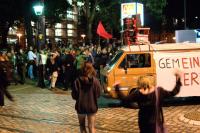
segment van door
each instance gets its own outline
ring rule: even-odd
[[[115,80],[116,82],[120,82],[121,88],[122,90],[127,91],[131,91],[129,90],[136,87],[136,83],[139,76],[145,75],[154,76],[155,74],[155,64],[153,60],[152,55],[151,53],[127,53],[124,57],[123,59],[118,65],[115,71]]]

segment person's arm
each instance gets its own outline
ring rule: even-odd
[[[79,87],[78,82],[76,79],[73,84],[72,89],[71,95],[74,100],[77,100],[78,98],[78,85]]]
[[[120,92],[119,88],[120,90],[120,86],[118,85],[115,86],[116,93],[119,99],[121,99],[123,101],[128,102],[132,102],[137,100],[137,98],[138,94],[137,96],[138,92],[137,94],[138,91],[136,90],[128,95],[126,96],[121,92]]]
[[[99,80],[95,78],[96,82],[95,80],[96,92],[96,97],[99,98],[101,93],[102,87],[100,84]]]
[[[37,57],[37,55],[33,52],[31,52],[33,58],[36,59]]]
[[[176,78],[176,84],[172,91],[169,91],[162,89],[162,92],[161,92],[164,97],[172,97],[178,94],[182,85],[181,80],[181,78],[179,74],[175,74]]]

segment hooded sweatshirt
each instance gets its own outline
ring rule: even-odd
[[[89,79],[88,81],[82,80],[80,77],[76,79],[72,88],[72,97],[75,101],[76,100],[75,108],[78,114],[92,114],[97,112],[98,108],[97,104],[97,100],[100,96],[101,88],[100,83],[97,78],[93,77],[91,78],[87,78]]]

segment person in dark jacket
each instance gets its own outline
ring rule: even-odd
[[[66,49],[65,52],[64,58],[62,63],[64,68],[64,85],[65,89],[63,90],[69,90],[67,89],[71,88],[72,83],[73,79],[74,71],[74,60],[75,60],[73,56],[69,51],[70,50]]]
[[[164,127],[164,120],[162,107],[163,101],[166,98],[172,97],[179,93],[180,89],[182,85],[180,75],[179,73],[175,74],[176,78],[176,84],[172,91],[168,91],[166,90],[162,87],[155,87],[155,80],[147,76],[143,76],[139,77],[137,82],[138,88],[134,92],[127,96],[123,96],[123,94],[118,91],[120,87],[119,85],[116,85],[116,90],[118,95],[121,99],[122,101],[129,102],[137,102],[139,107],[138,117],[138,121],[140,132],[141,133],[164,133],[165,128]]]
[[[87,116],[88,122],[89,133],[95,133],[95,123],[96,115],[98,108],[97,104],[97,100],[100,96],[101,88],[99,80],[96,77],[96,72],[94,68],[93,67],[92,63],[88,62],[84,62],[83,66],[81,68],[81,73],[79,77],[77,77],[72,88],[72,97],[75,101],[76,100],[75,108],[77,112],[80,126],[80,132],[82,133],[86,133],[87,131],[86,132],[85,120]]]
[[[4,94],[10,101],[14,101],[14,100],[11,94],[8,92],[7,87],[9,84],[9,82],[6,75],[6,68],[2,67],[2,65],[1,64],[5,62],[0,61],[0,107],[3,107],[4,105]]]
[[[26,83],[25,82],[25,78],[26,68],[26,64],[27,60],[26,62],[26,56],[23,52],[23,49],[20,49],[16,56],[16,60],[17,72],[19,76],[20,80],[19,82],[22,84]]]

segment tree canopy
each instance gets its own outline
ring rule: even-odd
[[[144,4],[145,11],[149,13],[150,11],[150,15],[154,18],[156,18],[152,20],[162,20],[163,14],[162,15],[163,9],[166,5],[166,0],[123,0],[119,1],[113,0],[77,0],[80,1],[84,4],[81,7],[81,16],[82,14],[85,18],[87,25],[87,35],[90,41],[92,38],[92,29],[94,34],[95,33],[97,32],[95,30],[97,26],[99,20],[102,20],[106,26],[106,30],[107,28],[110,32],[117,31],[119,34],[120,28],[120,11],[121,3],[126,2],[139,2]],[[93,25],[93,29],[92,27]]]

